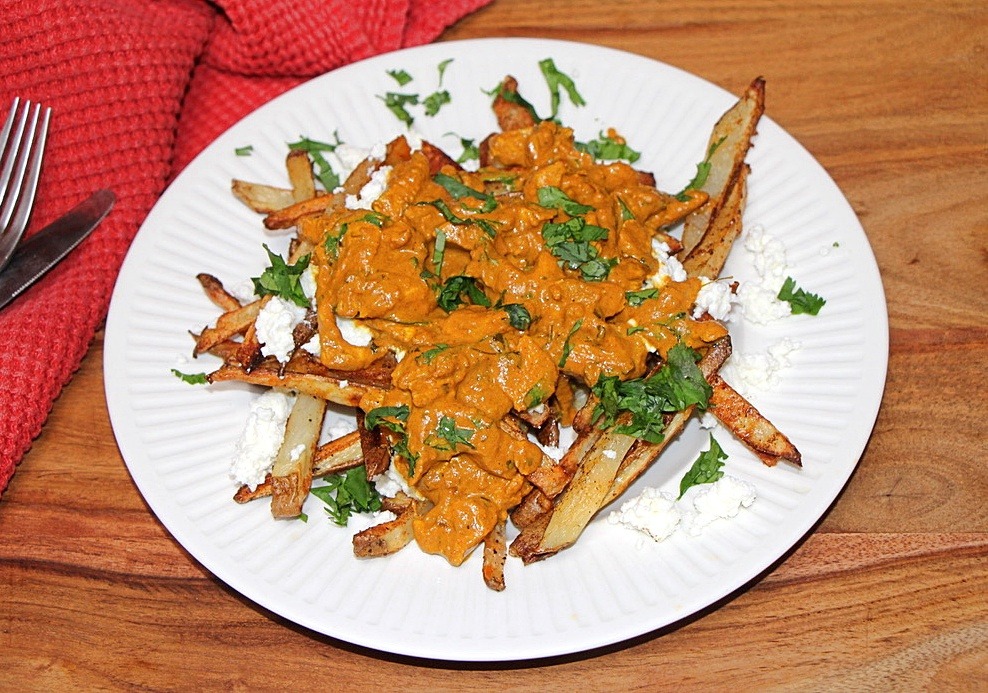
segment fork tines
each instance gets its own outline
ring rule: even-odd
[[[22,107],[20,98],[15,98],[0,135],[0,234],[0,270],[5,266],[24,232],[34,202],[51,113],[51,109],[26,100]]]

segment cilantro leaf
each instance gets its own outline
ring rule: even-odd
[[[531,315],[527,308],[521,304],[504,304],[499,307],[504,310],[508,315],[509,323],[513,328],[520,330],[526,330],[531,325],[532,319]]]
[[[597,139],[586,142],[574,142],[576,148],[589,154],[596,160],[607,161],[623,160],[633,164],[640,158],[641,153],[635,150],[619,139],[601,132]]]
[[[309,265],[310,255],[303,255],[294,265],[288,265],[282,257],[274,253],[264,244],[263,246],[267,253],[271,264],[259,277],[251,278],[255,289],[255,294],[259,296],[270,295],[277,295],[302,307],[309,307],[310,303],[303,291],[300,282],[301,277]]]
[[[486,93],[495,97],[495,99],[499,97],[510,103],[521,106],[527,111],[536,123],[544,120],[537,113],[533,105],[525,99],[516,91],[511,91],[507,90],[502,82]]]
[[[410,127],[414,121],[412,115],[408,112],[407,107],[411,105],[419,105],[419,98],[418,94],[406,94],[391,92],[387,92],[383,97],[378,94],[378,98],[382,100],[387,108],[401,121]]]
[[[445,71],[448,67],[454,60],[453,58],[449,58],[440,62],[437,67],[439,78],[439,84],[441,87]]]
[[[436,356],[449,348],[449,344],[439,344],[421,353],[418,357],[419,361],[429,365]]]
[[[683,344],[677,344],[668,351],[666,363],[655,373],[647,377],[623,381],[615,376],[601,376],[592,391],[599,401],[592,415],[592,420],[606,428],[614,425],[621,414],[627,411],[631,416],[631,421],[615,428],[617,432],[641,438],[652,443],[660,443],[664,439],[665,414],[680,411],[694,405],[705,410],[712,391],[696,364],[696,352]]]
[[[202,384],[208,384],[208,379],[206,373],[187,374],[180,371],[178,369],[172,368],[171,373],[186,383],[191,385]]]
[[[455,214],[443,200],[437,199],[437,200],[415,203],[418,205],[429,205],[435,207],[440,213],[446,221],[455,225],[475,225],[479,227],[489,236],[493,237],[497,234],[493,224],[490,220],[474,218],[464,218]]]
[[[428,95],[422,102],[425,109],[425,114],[430,117],[435,116],[443,106],[451,102],[451,98],[450,93],[446,90],[441,90]]]
[[[711,168],[711,164],[710,160],[713,154],[726,138],[726,135],[710,145],[706,156],[704,160],[697,164],[697,171],[693,178],[675,197],[682,202],[688,199],[686,192],[692,189],[697,190],[702,188],[708,178]]]
[[[606,240],[608,236],[607,229],[586,223],[582,217],[574,217],[566,222],[544,224],[541,231],[543,238],[551,253],[570,269],[579,269],[584,281],[600,281],[607,278],[609,271],[618,263],[616,258],[602,258],[591,242],[599,240]]]
[[[482,213],[487,213],[492,211],[496,208],[497,203],[494,197],[488,194],[470,187],[465,184],[456,178],[442,173],[437,173],[433,178],[434,181],[445,189],[454,199],[459,200],[466,198],[470,198],[475,199],[483,203],[479,210]]]
[[[454,451],[457,445],[463,445],[470,448],[476,447],[470,441],[475,431],[474,429],[457,427],[455,418],[443,415],[438,423],[435,433],[429,436],[426,443],[439,450]],[[445,442],[435,442],[437,439]]]
[[[253,153],[253,145],[246,145],[235,149],[236,156],[244,157],[249,156]]]
[[[311,487],[310,493],[326,503],[326,511],[337,525],[346,526],[352,513],[375,512],[381,509],[381,497],[372,483],[368,480],[365,467],[361,465],[345,472],[325,477],[326,485]]]
[[[550,96],[551,113],[548,119],[553,120],[557,116],[561,100],[560,88],[565,91],[572,103],[576,106],[583,106],[587,104],[577,90],[574,81],[567,75],[559,70],[550,57],[539,62],[539,66],[549,88]]]
[[[790,303],[791,314],[802,314],[817,315],[822,307],[826,304],[826,300],[819,295],[807,292],[801,288],[797,288],[795,280],[791,277],[787,277],[778,295],[778,299]]]
[[[334,171],[329,161],[325,158],[324,153],[331,153],[342,144],[337,133],[334,133],[336,143],[328,143],[301,136],[299,140],[288,144],[290,150],[302,150],[308,153],[315,167],[315,174],[326,191],[331,191],[340,186],[340,178]]]
[[[639,306],[647,300],[655,298],[659,295],[659,291],[653,288],[636,291],[630,291],[625,293],[626,300],[629,306]]]
[[[579,318],[570,330],[564,342],[561,357],[558,363],[558,368],[563,368],[571,352],[572,348],[570,341],[576,332],[582,327],[583,319]]]
[[[487,307],[491,306],[490,300],[478,286],[476,278],[463,275],[458,275],[450,278],[438,289],[437,304],[448,313],[451,312],[464,303],[462,296],[465,294],[472,304]]]
[[[404,86],[413,80],[412,76],[408,72],[403,69],[392,69],[385,72],[394,79],[400,86]]]
[[[559,209],[574,217],[593,211],[593,207],[581,204],[573,200],[563,191],[559,188],[554,186],[544,186],[539,188],[537,193],[540,206],[550,209]]]
[[[407,421],[410,411],[408,405],[400,405],[396,406],[383,406],[372,409],[366,413],[364,420],[365,429],[372,430],[377,427],[383,425],[394,430],[391,426],[396,425],[385,419],[392,418],[402,422]]]
[[[680,483],[680,492],[678,498],[682,498],[686,491],[690,488],[697,485],[715,482],[725,474],[722,470],[724,460],[728,458],[711,433],[709,449],[701,453],[695,461],[689,471],[685,474]]]

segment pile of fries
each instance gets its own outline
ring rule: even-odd
[[[414,152],[403,136],[391,141],[383,158],[367,158],[336,191],[317,190],[310,155],[295,149],[287,157],[288,188],[234,180],[233,191],[272,230],[295,229],[286,264],[313,263],[317,276],[316,302],[293,332],[295,348],[285,361],[263,355],[255,321],[272,295],[242,304],[212,275],[197,276],[207,296],[225,312],[195,337],[194,354],[217,355],[224,363],[207,377],[209,382],[236,381],[296,392],[281,448],[264,483],[236,491],[237,503],[269,497],[274,518],[297,518],[316,478],[363,467],[369,481],[391,473],[402,477],[406,490],[381,501],[395,518],[354,534],[353,545],[357,557],[386,556],[413,542],[457,565],[483,544],[483,578],[490,589],[504,590],[504,563],[509,552],[526,563],[542,560],[573,544],[598,512],[621,495],[655,460],[697,410],[709,411],[768,466],[783,461],[800,466],[800,454],[786,437],[717,374],[732,352],[726,328],[707,315],[691,318],[689,312],[701,283],[717,280],[740,229],[749,166],[744,162],[764,106],[764,82],[757,78],[717,123],[710,135],[703,182],[674,196],[655,190],[653,177],[622,162],[603,164],[573,147],[571,130],[538,118],[517,95],[517,82],[506,76],[492,104],[500,129],[481,144],[479,171],[469,172],[428,141]],[[681,371],[704,387],[705,398],[655,412],[646,428],[637,425],[633,412],[605,401],[606,391]],[[658,242],[681,262],[687,278],[642,285],[657,260],[635,256]],[[540,272],[578,293],[587,287],[590,307],[570,324],[551,321],[584,299],[565,291],[550,302],[532,277]],[[354,408],[358,430],[329,441],[320,440],[328,402]],[[562,184],[559,170],[578,166],[603,189],[619,178],[627,196],[606,197],[610,210],[601,209],[601,193]],[[386,191],[367,209],[354,208],[352,202],[380,172],[389,173]],[[374,337],[370,345],[349,344],[337,323],[341,319],[365,323]],[[392,266],[373,270],[353,249],[373,238]],[[572,426],[576,440],[557,460],[544,452],[559,444],[560,426]],[[648,312],[634,308],[669,303],[661,324],[638,324]],[[409,257],[419,278],[397,280],[387,274]],[[487,377],[489,382],[473,387],[463,379],[470,368]],[[381,293],[374,305],[354,303],[361,293]],[[318,356],[303,348],[316,334],[322,347]],[[398,283],[399,300],[384,290],[389,281]],[[525,243],[534,244],[526,260],[516,258]],[[508,547],[508,520],[519,531]],[[513,232],[512,249],[496,250]],[[524,236],[519,230],[523,222],[537,231]],[[429,242],[408,246],[418,233]],[[682,225],[680,239],[666,231]]]

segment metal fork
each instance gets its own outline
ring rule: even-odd
[[[25,230],[34,203],[52,109],[26,101],[21,108],[20,98],[15,98],[0,135],[0,233],[0,271],[7,265]]]

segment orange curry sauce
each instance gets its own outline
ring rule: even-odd
[[[524,476],[548,461],[541,448],[504,421],[510,414],[541,406],[557,391],[570,393],[570,383],[592,387],[602,374],[630,378],[642,376],[650,350],[663,355],[678,341],[697,348],[727,334],[720,324],[688,317],[701,283],[697,279],[661,283],[658,296],[631,307],[625,293],[642,290],[660,267],[651,247],[654,239],[678,245],[661,230],[704,202],[705,194],[691,191],[686,202],[659,191],[626,163],[599,163],[575,147],[571,130],[548,121],[529,128],[496,134],[489,139],[488,164],[476,173],[445,165],[441,173],[495,199],[497,206],[471,195],[457,199],[431,176],[429,161],[422,152],[408,152],[392,165],[386,189],[369,210],[336,209],[303,230],[318,243],[312,259],[317,271],[317,304],[322,360],[330,369],[363,369],[389,352],[400,357],[389,389],[360,402],[364,412],[382,406],[407,408],[405,454],[395,454],[395,466],[432,508],[414,521],[414,537],[421,548],[458,566],[531,487]],[[605,279],[589,281],[553,254],[543,235],[543,225],[563,223],[573,218],[560,208],[540,205],[539,189],[558,188],[571,200],[591,208],[580,215],[588,225],[606,228],[607,238],[591,242],[599,257],[611,265]],[[452,277],[471,277],[489,305],[460,294],[461,304],[448,312],[436,304],[440,288]],[[354,319],[374,335],[370,346],[353,346],[342,337],[336,318]],[[531,319],[526,329],[513,328],[506,305],[522,305]]]

